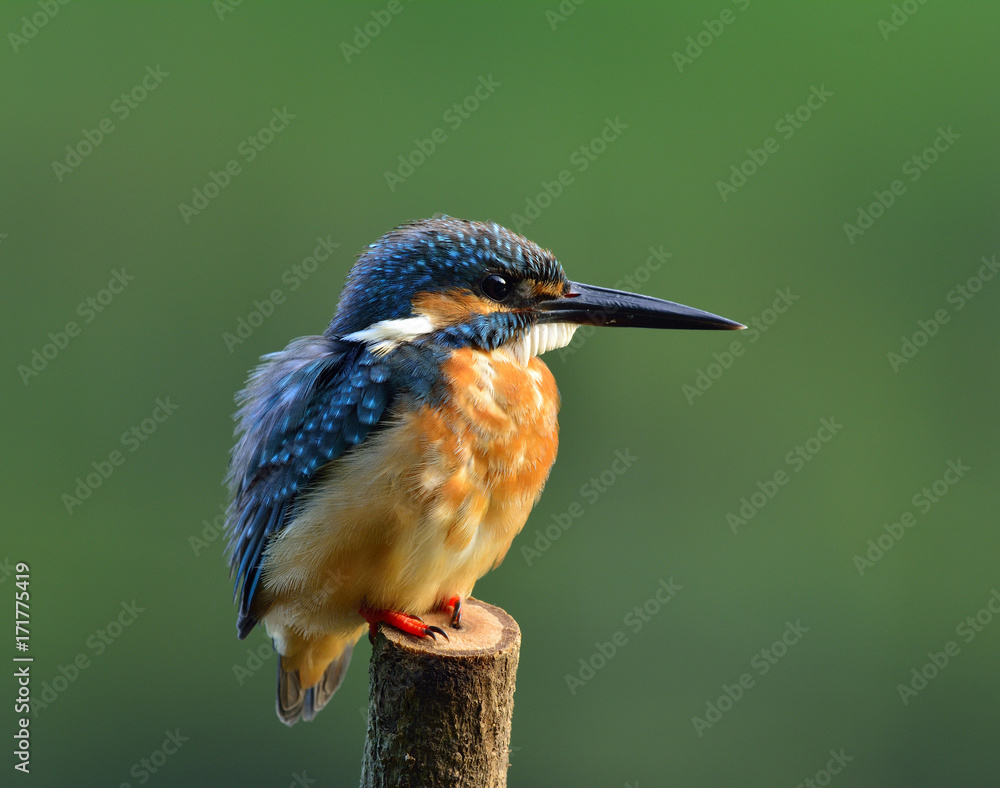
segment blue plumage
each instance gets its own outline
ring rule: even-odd
[[[345,450],[362,443],[384,414],[392,396],[384,363],[361,345],[324,337],[309,337],[292,342],[283,352],[267,356],[240,397],[241,407],[237,415],[241,438],[234,451],[229,480],[233,501],[229,510],[231,565],[236,576],[236,591],[240,599],[238,630],[243,638],[258,621],[252,606],[262,573],[262,558],[268,539],[290,521],[297,501],[321,467],[340,456]]]
[[[552,254],[500,225],[471,222],[443,216],[438,218],[403,224],[373,243],[351,270],[335,315],[326,334],[340,336],[364,329],[381,320],[406,318],[410,315],[412,295],[458,287],[474,290],[485,269],[517,272],[538,281],[567,281],[562,269]]]
[[[451,348],[458,348],[472,346],[487,350],[493,350],[505,344],[531,324],[531,317],[521,312],[505,312],[474,316],[463,323],[443,329],[434,337],[440,346]]]

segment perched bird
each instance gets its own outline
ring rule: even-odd
[[[460,627],[462,600],[470,595],[477,580],[502,560],[539,497],[556,455],[559,396],[552,373],[537,356],[568,344],[579,324],[657,328],[742,329],[740,323],[660,299],[570,282],[553,254],[502,226],[441,216],[401,225],[370,246],[353,266],[331,323],[322,335],[295,339],[281,352],[266,355],[238,397],[237,436],[229,473],[228,533],[239,608],[237,631],[242,639],[261,621],[280,655],[276,713],[287,724],[314,717],[341,684],[357,639],[382,621],[417,637],[446,634],[418,617],[431,610],[452,610],[451,626]]]

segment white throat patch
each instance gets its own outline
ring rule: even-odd
[[[407,318],[386,320],[375,323],[367,328],[344,336],[345,341],[365,342],[375,354],[387,353],[404,343],[415,341],[437,330],[437,326],[425,315]],[[531,358],[552,350],[566,346],[571,342],[578,325],[569,323],[535,324],[518,339],[505,346],[522,365],[527,365]]]
[[[507,346],[522,365],[527,365],[531,358],[542,354],[548,351],[566,346],[571,342],[578,325],[569,323],[548,323],[534,325],[519,339]]]
[[[367,328],[344,336],[343,338],[348,341],[365,342],[377,354],[387,353],[402,343],[411,342],[433,332],[437,329],[428,318],[423,316],[407,318],[385,320],[375,323]]]

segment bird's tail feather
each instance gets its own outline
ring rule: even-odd
[[[298,669],[285,670],[284,658],[279,658],[276,710],[281,721],[290,726],[296,723],[300,718],[309,721],[324,707],[342,683],[351,659],[354,643],[348,643],[341,653],[328,665],[318,682],[311,686],[303,687]]]
[[[302,652],[298,655],[298,659],[285,656],[278,658],[278,694],[276,706],[279,719],[287,725],[293,725],[301,719],[309,721],[324,707],[340,686],[351,662],[351,656],[357,638],[331,638],[314,643],[320,648],[313,649],[307,646],[305,652],[322,653],[324,660],[329,660],[324,669],[320,666],[322,673],[317,676],[318,671],[313,660],[301,660]]]

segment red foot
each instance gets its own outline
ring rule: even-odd
[[[449,608],[453,608],[453,611],[450,623],[451,627],[455,629],[461,629],[462,598],[456,595],[442,601],[438,609],[446,612]]]
[[[439,627],[425,624],[419,617],[399,612],[387,610],[375,610],[368,608],[362,608],[358,611],[369,624],[369,638],[373,643],[378,623],[385,623],[407,634],[417,637],[430,637],[436,640],[436,635],[440,634],[448,640],[446,632]]]

